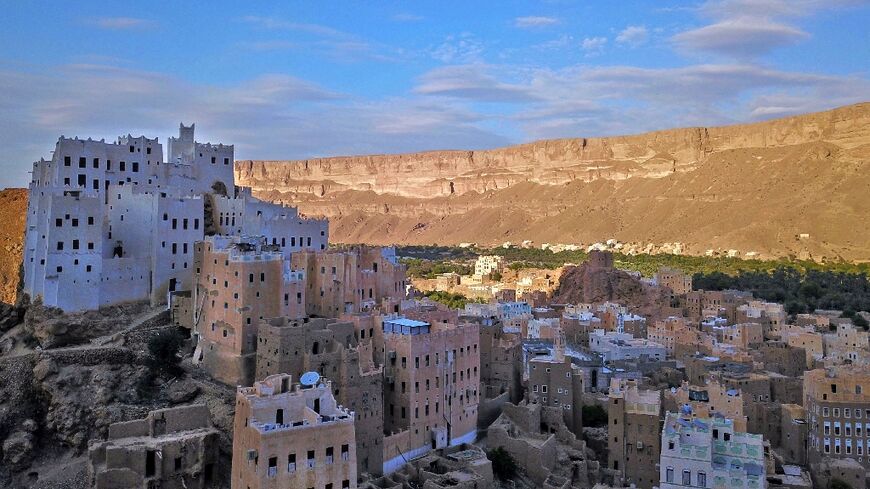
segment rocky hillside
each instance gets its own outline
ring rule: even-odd
[[[266,199],[296,204],[304,214],[329,216],[333,241],[411,244],[475,242],[483,245],[530,239],[536,242],[589,243],[614,238],[626,243],[682,243],[690,253],[702,253],[708,249],[734,249],[769,257],[794,254],[807,258],[870,260],[870,107],[870,102],[823,112],[752,124],[721,127],[676,129],[631,136],[551,140],[485,151],[444,151],[409,154],[326,158],[296,161],[237,161],[236,180]]]

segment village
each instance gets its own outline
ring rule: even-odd
[[[115,143],[60,137],[50,159],[34,162],[26,227],[23,293],[35,304],[73,314],[136,303],[166,317],[165,327],[184,331],[183,364],[209,381],[234,390],[229,453],[222,454],[222,433],[213,404],[185,402],[110,424],[101,436],[87,441],[87,488],[287,488],[348,489],[535,487],[558,489],[598,487],[674,488],[683,487],[752,488],[865,487],[870,463],[870,341],[865,327],[868,313],[821,309],[790,315],[783,303],[764,301],[743,290],[699,290],[685,271],[662,267],[652,278],[617,269],[610,249],[591,249],[570,283],[553,271],[514,272],[500,256],[479,255],[471,275],[446,273],[428,281],[410,280],[393,247],[330,247],[328,220],[301,215],[297,209],[261,200],[234,182],[234,146],[195,142],[193,126],[182,125],[164,148],[157,138],[122,136]],[[475,300],[455,309],[423,295],[430,290],[456,292]],[[117,331],[104,342],[120,341]]]

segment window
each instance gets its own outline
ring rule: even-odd
[[[666,482],[671,483],[673,483],[674,470],[673,467],[667,467],[666,470]]]
[[[700,487],[706,487],[706,473],[704,472],[698,472],[697,477],[697,486]]]
[[[684,470],[682,474],[682,485],[687,486],[691,486],[691,471],[688,470]]]
[[[69,156],[65,156],[64,159],[64,166],[68,166],[67,167],[71,166],[71,157]]]
[[[99,168],[99,158],[93,158],[92,165],[93,163],[93,168]]]
[[[63,223],[63,220],[61,218],[57,218],[56,221],[56,227],[62,227]]]
[[[62,241],[58,241],[56,247],[58,251],[62,251],[64,248],[64,242]]]
[[[139,170],[139,163],[137,162],[133,162],[132,165],[132,171],[134,172],[138,172]]]
[[[84,157],[80,157],[79,160],[79,168],[85,168],[86,166],[86,158]]]

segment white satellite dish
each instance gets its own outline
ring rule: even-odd
[[[310,371],[303,374],[300,378],[300,383],[304,386],[313,386],[317,384],[320,379],[320,375],[316,372]]]

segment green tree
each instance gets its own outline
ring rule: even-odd
[[[156,375],[179,376],[183,371],[180,365],[182,359],[179,352],[183,345],[185,340],[179,328],[171,328],[162,331],[150,338],[148,342],[148,348],[149,356],[146,362],[152,373]]]
[[[582,410],[583,426],[594,427],[606,426],[608,421],[608,414],[600,405],[583,405]]]
[[[492,469],[495,476],[502,481],[508,481],[513,479],[516,475],[518,470],[517,463],[509,452],[502,447],[496,447],[488,452],[487,455],[492,464]]]

